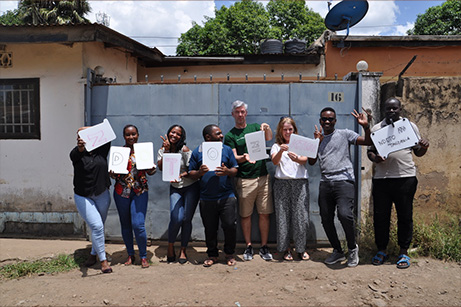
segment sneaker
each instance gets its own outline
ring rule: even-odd
[[[254,254],[253,250],[252,245],[248,245],[245,251],[244,250],[243,259],[246,261],[252,260],[253,258],[253,254]]]
[[[272,255],[269,251],[269,249],[267,245],[265,245],[260,248],[259,254],[263,260],[267,261],[271,261],[273,259]]]
[[[359,248],[357,244],[356,247],[356,248],[349,250],[349,253],[347,262],[347,266],[350,267],[354,267],[358,265],[359,261]]]
[[[335,249],[334,249],[332,254],[328,257],[326,259],[324,262],[324,263],[329,264],[334,264],[340,261],[342,261],[346,259],[344,254],[345,253],[339,252]]]

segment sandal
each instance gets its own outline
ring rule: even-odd
[[[206,261],[205,259],[203,266],[206,267],[210,267],[216,263],[217,263],[217,257],[209,257]]]
[[[233,255],[227,255],[226,257],[227,265],[230,266],[235,266],[236,264],[236,260]]]
[[[410,257],[404,254],[398,255],[397,268],[401,269],[405,269],[410,267]]]
[[[305,251],[302,253],[298,253],[299,258],[302,260],[309,260],[310,258],[309,254]]]
[[[124,264],[125,265],[129,265],[134,264],[135,260],[135,256],[133,255],[129,255],[128,258]]]
[[[150,266],[148,261],[147,258],[141,258],[141,267],[144,268],[149,268],[149,266]]]
[[[386,261],[389,259],[388,255],[381,251],[378,251],[376,255],[372,258],[372,264],[375,265],[381,265]]]
[[[283,255],[284,260],[289,261],[293,261],[293,257],[291,252],[292,251],[289,250],[285,251],[284,257]]]
[[[102,273],[112,273],[113,271],[111,267],[109,265],[107,261],[108,260],[103,260],[105,261],[101,261],[101,269]]]

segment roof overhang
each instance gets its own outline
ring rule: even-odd
[[[439,46],[461,46],[461,35],[448,35],[444,36],[426,35],[395,36],[351,36],[337,35],[332,34],[328,40],[332,42],[333,46],[338,48],[347,47],[416,47]],[[344,45],[340,44],[344,41]]]

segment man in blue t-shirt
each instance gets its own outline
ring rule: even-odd
[[[208,259],[204,261],[204,266],[208,267],[216,263],[219,255],[217,244],[218,242],[218,226],[220,220],[224,235],[224,251],[228,265],[232,266],[237,263],[234,257],[236,242],[236,209],[237,201],[234,194],[231,180],[237,173],[238,169],[238,165],[232,150],[229,146],[223,144],[222,150],[221,165],[214,170],[210,170],[207,165],[203,165],[202,145],[198,146],[192,153],[189,164],[189,170],[190,178],[196,179],[200,179],[200,212],[205,231]],[[206,126],[203,130],[203,136],[205,141],[223,142],[223,135],[221,129],[216,125],[212,124]]]
[[[359,113],[355,110],[351,114],[356,118],[358,123],[362,126],[365,131],[365,136],[361,136],[355,132],[347,129],[335,129],[336,119],[336,113],[333,108],[327,107],[320,112],[320,130],[315,126],[314,137],[320,139],[320,143],[318,151],[318,155],[316,159],[309,159],[309,164],[312,165],[319,159],[321,174],[318,202],[322,224],[329,241],[333,248],[333,252],[324,262],[327,264],[333,264],[346,259],[339,240],[334,222],[335,211],[337,210],[338,218],[344,230],[346,238],[349,253],[347,263],[348,267],[355,267],[359,264],[358,247],[355,234],[356,229],[355,206],[355,180],[353,166],[350,154],[350,145],[371,145],[370,129],[367,117],[365,113]]]

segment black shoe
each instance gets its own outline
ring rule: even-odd
[[[175,262],[176,260],[176,255],[172,255],[174,256],[167,256],[167,262],[170,263]]]

